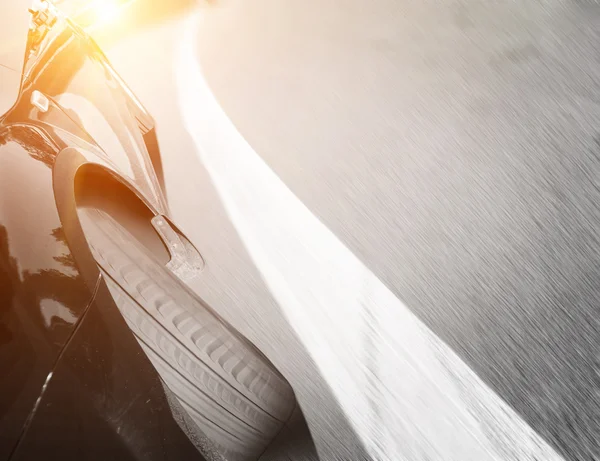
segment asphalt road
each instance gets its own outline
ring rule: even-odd
[[[566,460],[600,459],[599,342],[600,245],[597,235],[600,224],[599,54],[600,6],[592,1],[372,1],[260,0],[244,3],[232,0],[205,10],[197,38],[197,59],[210,89],[244,138],[293,193],[379,279]],[[172,56],[179,45],[181,22],[177,18],[130,37],[109,50],[109,58],[157,118],[173,214],[203,252],[209,265],[201,289],[203,296],[268,354],[295,386],[322,459],[360,459],[361,441],[319,374],[315,364],[283,314],[231,220],[190,136],[183,126]],[[456,459],[450,452],[440,459]]]

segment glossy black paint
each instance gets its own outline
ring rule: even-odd
[[[21,125],[14,125],[0,131],[0,229],[0,359],[3,377],[0,381],[0,459],[6,459],[18,437],[45,380],[75,324],[93,295],[81,278],[72,254],[66,244],[60,220],[54,203],[51,165],[56,152],[55,147],[37,130]]]
[[[143,139],[153,139],[153,126],[151,118],[130,93],[92,41],[82,31],[62,20],[46,35],[37,52],[28,54],[20,96],[14,107],[0,121],[0,459],[47,459],[192,460],[204,460],[188,436],[199,433],[170,407],[160,379],[123,320],[93,262],[78,220],[73,189],[77,169],[92,162],[118,176],[141,197],[152,211],[165,213],[166,206]],[[38,90],[51,100],[48,112],[39,111],[30,102],[32,92]]]
[[[38,460],[43,453],[53,453],[55,459],[100,460],[198,460],[203,458],[174,420],[161,382],[114,305],[108,291],[103,285],[65,351],[41,400],[36,415],[15,454],[13,460]]]

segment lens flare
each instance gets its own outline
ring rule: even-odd
[[[119,6],[117,2],[113,0],[95,0],[92,5],[97,21],[101,23],[105,23],[115,21],[119,14]]]

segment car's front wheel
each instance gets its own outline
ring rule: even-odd
[[[78,214],[92,252],[116,303],[141,346],[165,382],[197,424],[230,461],[257,459],[276,435],[293,411],[295,404],[294,393],[288,382],[258,350],[222,320],[191,291],[164,263],[164,249],[152,253],[148,244],[131,232],[128,225],[120,224],[119,215],[111,212],[111,207],[98,207],[91,201],[82,200]]]

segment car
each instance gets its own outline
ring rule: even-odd
[[[209,263],[173,221],[165,195],[161,159],[154,120],[123,81],[89,34],[48,1],[38,1],[28,14],[17,8],[10,35],[21,29],[24,43],[18,54],[0,52],[0,58],[21,56],[21,63],[3,63],[3,94],[0,121],[0,367],[0,460],[64,459],[169,460],[227,459],[232,461],[257,459],[295,411],[297,404],[292,387],[265,355],[223,319],[190,288],[189,282],[202,275],[203,267]]]

